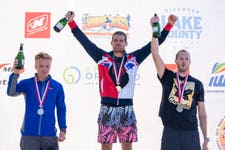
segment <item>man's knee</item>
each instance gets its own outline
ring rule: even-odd
[[[101,149],[102,150],[112,150],[112,144],[102,144]]]
[[[123,150],[132,150],[132,143],[121,143],[122,149]]]

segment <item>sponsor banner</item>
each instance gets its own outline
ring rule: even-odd
[[[225,150],[225,115],[220,121],[217,128],[216,133],[216,142],[219,150]]]
[[[25,15],[25,38],[50,38],[50,13],[48,12],[26,12]]]
[[[214,64],[211,71],[211,76],[208,82],[207,91],[207,93],[218,94],[219,93],[225,93],[225,63],[220,63],[218,62]]]
[[[124,32],[128,37],[128,32],[130,27],[130,23],[131,17],[129,14],[126,16],[122,16],[118,14],[116,15],[108,14],[110,15],[97,16],[93,16],[87,13],[88,14],[83,14],[82,19],[82,28],[86,35],[94,37],[111,37],[114,32],[119,30]]]
[[[12,66],[10,63],[3,63],[1,64],[0,65],[0,86],[7,86],[8,82],[9,74],[13,71]]]

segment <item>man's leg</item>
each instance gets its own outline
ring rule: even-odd
[[[115,108],[113,108],[109,106],[102,105],[100,109],[100,110],[98,118],[98,128],[99,126],[98,133],[98,142],[102,144],[102,150],[111,150],[112,148],[112,144],[117,142],[117,130],[115,129],[116,127],[114,122],[115,121],[111,119],[116,117],[111,116],[114,114]]]
[[[181,132],[180,130],[176,130],[166,127],[164,127],[163,132],[163,133],[161,141],[161,150],[180,150],[181,148]]]
[[[132,143],[121,143],[122,150],[132,150]]]
[[[53,136],[54,137],[48,136],[42,136],[41,139],[41,149],[44,150],[59,150],[58,144],[58,140],[56,136],[55,137]]]
[[[40,148],[40,143],[39,138],[41,137],[33,136],[22,136],[20,142],[20,150],[39,150]]]
[[[112,144],[102,144],[101,146],[101,150],[112,150]]]
[[[196,131],[183,131],[182,134],[182,150],[201,150],[199,135],[199,134],[198,130],[194,130]]]
[[[132,106],[126,106],[122,108],[125,111],[121,112],[122,107],[121,109],[120,107],[120,116],[121,114],[120,121],[120,125],[118,129],[118,133],[119,141],[120,141],[122,150],[132,150],[132,143],[138,141],[137,134],[137,130],[136,119],[134,111]]]

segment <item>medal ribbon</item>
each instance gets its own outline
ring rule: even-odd
[[[48,81],[46,87],[44,91],[44,93],[41,99],[39,91],[36,77],[34,78],[35,84],[36,94],[38,98],[39,107],[42,107],[46,98],[47,93],[49,88],[49,85],[50,81]]]
[[[116,62],[115,64],[114,55],[113,57],[113,66],[116,79],[116,84],[119,85],[120,83],[121,73],[124,61],[124,56],[123,56],[120,66],[119,71],[117,74]]]
[[[188,76],[188,74],[186,75],[182,86],[181,88],[179,76],[177,71],[176,76],[177,82],[178,86],[177,84],[178,88],[178,101],[180,105],[182,103],[182,99],[185,87],[187,82]]]

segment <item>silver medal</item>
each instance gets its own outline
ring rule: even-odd
[[[182,105],[177,105],[176,109],[177,111],[177,112],[181,113],[183,110],[183,109]]]
[[[44,113],[44,109],[43,108],[39,108],[37,111],[38,116],[39,115],[43,115]]]

